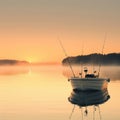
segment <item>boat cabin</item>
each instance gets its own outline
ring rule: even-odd
[[[96,78],[96,75],[94,74],[87,74],[86,73],[85,78]]]

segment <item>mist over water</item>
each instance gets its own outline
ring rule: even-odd
[[[0,75],[5,75],[3,76],[10,75],[18,75],[22,74],[37,73],[45,71],[47,72],[48,70],[52,71],[50,70],[57,70],[51,65],[47,66],[43,65],[45,66],[36,66],[32,65],[34,66],[1,66],[0,69]],[[101,66],[100,71],[100,77],[104,77],[111,78],[111,80],[120,80],[120,66]],[[83,72],[82,73],[84,77],[84,68],[87,68],[88,69],[88,73],[93,73],[95,70],[97,75],[98,74],[99,68],[99,66],[89,66],[91,65],[82,66],[82,67],[78,65],[76,66],[77,65],[73,66],[72,67],[72,68],[76,76],[79,76],[79,73]],[[62,72],[65,77],[69,77],[73,76],[72,72],[69,66],[66,67],[62,66],[61,67],[59,66]]]
[[[120,80],[120,66],[101,66],[100,71],[100,77],[106,77],[111,79],[112,80]],[[76,76],[79,76],[79,73],[83,72],[82,73],[84,77],[84,68],[87,68],[88,69],[88,73],[93,73],[95,70],[97,75],[98,74],[99,68],[99,66],[92,66],[88,65],[86,66],[82,66],[82,69],[81,66],[77,65],[78,66],[72,66],[74,72]],[[63,74],[64,76],[69,77],[73,76],[73,75],[69,66],[65,67],[64,66]]]
[[[28,74],[30,70],[30,67],[28,66],[6,66],[2,65],[4,66],[0,66],[0,75],[5,75],[3,76],[11,75],[15,75],[24,74]]]

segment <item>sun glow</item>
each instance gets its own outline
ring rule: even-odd
[[[30,64],[33,63],[38,62],[38,59],[34,57],[31,56],[31,57],[26,58],[26,62],[27,60]]]

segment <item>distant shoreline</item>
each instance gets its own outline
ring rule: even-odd
[[[60,65],[60,63],[56,62],[35,62],[31,63],[27,61],[23,60],[19,60],[9,59],[0,59],[0,66],[32,66],[30,65],[35,66],[39,66],[52,65]]]
[[[0,59],[0,66],[8,65],[12,65],[10,66],[15,65],[29,65],[30,63],[26,61],[19,60],[9,59]]]
[[[68,57],[62,60],[62,64],[65,65],[69,65],[69,63],[73,65],[84,64],[92,64],[96,65],[100,64],[105,65],[120,65],[120,53],[112,53],[101,55],[103,54],[94,53],[93,54],[83,55],[74,56]]]

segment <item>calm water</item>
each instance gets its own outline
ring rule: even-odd
[[[74,106],[74,105],[69,102],[67,98],[71,95],[72,89],[72,88],[66,77],[66,69],[60,66],[50,66],[28,67],[9,67],[5,66],[7,67],[0,67],[0,119],[3,120],[69,120],[70,115]],[[100,111],[96,108],[94,119],[95,120],[100,120],[99,111],[101,115],[101,120],[120,120],[120,93],[119,95],[120,89],[120,67],[116,67],[112,66],[114,67],[108,67],[104,69],[102,69],[102,75],[104,76],[108,76],[111,78],[111,82],[109,84],[108,88],[108,92],[110,96],[110,99],[106,102],[105,103],[100,105]],[[82,120],[82,118],[81,109],[77,106],[76,106],[72,115],[72,116],[71,120]],[[91,120],[93,119],[93,106],[87,108],[88,112],[87,116],[84,115],[85,108],[82,109],[84,119]]]

